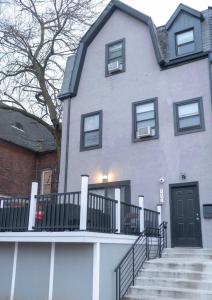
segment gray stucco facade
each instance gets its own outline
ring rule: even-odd
[[[64,191],[64,186],[69,191],[80,190],[80,174],[89,174],[91,184],[102,183],[102,174],[108,174],[108,179],[112,182],[130,180],[131,184],[131,203],[138,203],[138,195],[143,194],[145,198],[145,208],[155,209],[159,202],[161,186],[159,180],[162,176],[165,180],[163,185],[164,193],[164,203],[162,208],[163,220],[170,222],[170,201],[169,192],[171,184],[191,182],[198,182],[199,188],[203,247],[212,247],[212,241],[211,230],[212,220],[203,218],[202,211],[203,204],[211,202],[212,187],[211,183],[212,173],[212,140],[211,75],[208,68],[209,62],[207,52],[202,53],[198,60],[195,58],[168,68],[169,61],[166,68],[161,68],[156,57],[151,36],[148,25],[118,9],[116,9],[87,48],[77,94],[73,97],[64,99],[63,105],[64,110],[62,150],[60,185],[60,191]],[[132,142],[132,103],[153,98],[158,98],[159,122],[159,138],[136,143]],[[176,136],[174,130],[174,120],[173,107],[174,103],[200,97],[202,97],[205,126],[204,131]],[[80,123],[81,115],[99,110],[103,110],[103,123],[102,148],[89,151],[80,152]],[[126,42],[126,71],[113,76],[105,77],[105,45],[124,38]],[[180,178],[181,172],[186,174],[185,181]],[[68,114],[70,118],[68,123]]]

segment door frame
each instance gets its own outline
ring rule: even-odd
[[[171,193],[173,188],[183,187],[187,187],[194,186],[197,188],[198,204],[197,204],[199,209],[200,215],[200,248],[204,247],[203,246],[202,241],[202,223],[201,212],[200,201],[199,186],[199,182],[197,181],[195,181],[193,182],[177,183],[173,184],[169,184],[169,195],[170,213],[170,226],[171,244],[172,249],[173,247],[173,231],[172,214],[172,208]]]

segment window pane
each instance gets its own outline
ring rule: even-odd
[[[42,179],[42,192],[43,194],[47,194],[51,193],[52,176],[52,170],[45,170],[44,172],[43,170]]]
[[[84,138],[84,145],[85,147],[89,147],[99,145],[99,131],[94,131],[96,132],[91,132],[85,133]]]
[[[154,113],[154,111],[148,111],[150,112],[141,113],[137,114],[137,121],[142,121],[150,119],[154,119],[155,118]]]
[[[200,116],[192,116],[194,117],[190,117],[183,119],[179,120],[179,128],[182,129],[190,127],[193,127],[200,126]]]
[[[153,111],[154,109],[154,103],[152,102],[150,103],[149,103],[138,105],[136,107],[136,111],[137,115],[138,113],[142,113],[150,111]]]
[[[178,113],[180,118],[190,116],[199,114],[199,107],[198,102],[194,102],[196,103],[185,104],[187,105],[182,105],[178,106]]]
[[[155,127],[155,120],[149,120],[145,121],[139,122],[137,124],[137,129],[147,127],[148,126]]]
[[[122,42],[120,43],[118,43],[111,46],[109,46],[109,59],[112,59],[123,55],[123,51]]]
[[[189,43],[191,44],[187,44],[179,46],[178,47],[178,55],[180,55],[192,52],[195,50],[195,44],[193,43]]]
[[[194,39],[194,34],[193,30],[191,30],[181,33],[177,34],[177,44],[178,46],[186,43],[192,42]]]
[[[84,120],[84,130],[85,132],[94,130],[98,130],[99,128],[99,115],[92,115],[94,116],[86,117]]]

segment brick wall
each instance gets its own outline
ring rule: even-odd
[[[53,171],[53,179],[52,192],[57,192],[57,183],[55,178],[56,158],[56,153],[52,152],[41,154],[37,154],[33,152],[18,146],[0,140],[0,195],[13,196],[19,195],[22,196],[30,194],[31,186],[31,182],[34,180],[41,182],[41,176],[42,170],[51,168]]]
[[[34,178],[35,174],[35,154],[25,149],[5,142],[1,142],[0,145],[0,194],[3,195],[13,196],[16,195],[26,195],[30,194],[30,189],[31,183]]]

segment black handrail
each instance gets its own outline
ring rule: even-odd
[[[140,213],[141,207],[124,202],[121,202],[121,233],[126,234],[140,235]]]
[[[153,242],[146,233],[145,229],[139,236],[128,251],[124,257],[118,265],[115,270],[116,274],[116,300],[122,300],[131,285],[134,285],[135,279],[141,269],[146,261],[149,260],[151,248],[151,244]],[[162,250],[167,246],[167,236],[166,231],[167,227],[167,223],[163,222],[158,228],[154,228],[160,233],[157,237],[159,241],[158,244],[158,251],[156,251],[156,256],[160,258]]]
[[[144,229],[146,230],[146,234],[149,236],[158,236],[159,220],[159,212],[144,208]]]

